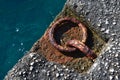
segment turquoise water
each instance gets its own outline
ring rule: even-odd
[[[0,0],[0,56],[0,80],[2,80],[7,73],[17,62],[32,46],[34,42],[40,38],[44,33],[46,29],[50,23],[54,18],[61,10],[62,9],[64,4],[66,0],[29,0]]]

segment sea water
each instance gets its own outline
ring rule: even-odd
[[[0,80],[2,80],[7,73],[17,62],[27,51],[31,48],[35,41],[39,39],[42,36],[49,25],[53,20],[57,14],[61,11],[66,0],[0,0]]]

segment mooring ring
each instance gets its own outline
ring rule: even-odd
[[[93,60],[94,59],[98,56],[87,46],[82,42],[78,40],[71,40],[67,42],[68,47],[69,46],[72,46],[78,49],[83,52],[86,56],[87,57]]]
[[[57,25],[58,25],[65,21],[70,21],[76,24],[81,28],[83,33],[82,34],[83,38],[81,42],[85,43],[84,42],[86,41],[87,35],[87,30],[85,26],[78,20],[74,18],[64,17],[66,18],[61,18],[53,23],[49,31],[49,39],[51,44],[57,49],[61,51],[67,52],[71,52],[76,50],[76,48],[74,47],[64,47],[58,44],[57,43],[55,39],[54,40],[55,29],[57,29]]]

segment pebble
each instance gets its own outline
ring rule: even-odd
[[[17,74],[21,75],[23,73],[21,71]]]
[[[59,77],[59,73],[56,73],[56,77]]]
[[[50,71],[47,71],[47,76],[50,76]]]
[[[109,33],[109,29],[108,29],[104,32],[108,34]]]
[[[31,58],[34,56],[34,53],[31,53],[29,54]]]
[[[33,66],[30,66],[30,71],[34,70],[33,69]]]
[[[117,74],[115,77],[116,80],[118,80],[119,79]]]
[[[116,25],[116,24],[115,20],[112,24],[115,25]]]
[[[111,68],[110,67],[109,72],[114,72],[114,70],[115,69]]]
[[[113,76],[109,76],[109,79],[112,80],[113,78]]]
[[[118,57],[119,56],[117,52],[115,55],[115,57]]]
[[[61,73],[60,76],[63,76],[65,74]]]
[[[34,65],[34,62],[31,62],[30,64],[31,66]]]
[[[105,28],[101,28],[101,31],[105,31]]]
[[[34,72],[38,73],[40,71],[37,70]]]
[[[109,22],[106,18],[105,24],[109,24]]]

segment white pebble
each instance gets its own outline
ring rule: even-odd
[[[34,63],[35,62],[31,62],[30,65],[33,65]]]
[[[111,76],[109,76],[109,79],[112,80],[114,78]]]
[[[33,66],[30,66],[30,71],[34,70],[33,69]]]
[[[117,54],[116,52],[115,57],[118,57],[118,53]]]
[[[59,73],[56,73],[56,77],[59,77]]]
[[[101,31],[105,31],[105,28],[101,28]]]
[[[112,24],[115,25],[116,25],[116,24],[115,20]]]
[[[108,70],[110,71],[108,72],[114,72],[114,69],[112,68]]]
[[[115,76],[116,80],[120,79],[118,77],[118,76]]]
[[[105,24],[109,24],[108,20],[106,18]]]
[[[108,34],[109,33],[109,29],[108,29],[104,32]]]

